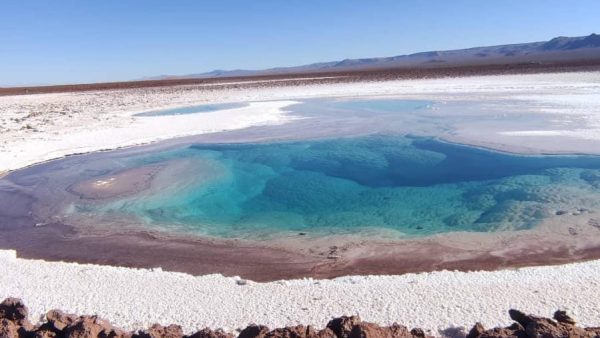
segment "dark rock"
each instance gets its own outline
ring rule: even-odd
[[[59,335],[55,332],[52,330],[41,329],[37,329],[33,334],[32,337],[35,338],[51,338],[62,337],[62,333],[61,335]]]
[[[481,323],[477,322],[469,332],[466,336],[465,338],[477,338],[481,336],[485,331],[485,329],[483,325]]]
[[[214,330],[214,331],[208,328],[205,328],[187,337],[190,338],[233,338],[235,337],[231,334],[227,333],[222,330]]]
[[[238,336],[238,338],[264,338],[269,331],[269,328],[265,326],[261,325],[251,325],[242,330]]]
[[[531,322],[531,318],[522,312],[514,309],[509,309],[509,317],[518,323],[522,325],[520,326],[526,327]]]
[[[12,321],[16,324],[20,326],[24,326],[24,324],[29,324],[28,317],[29,313],[27,308],[21,300],[16,298],[6,298],[0,305],[0,319],[6,319]]]
[[[576,321],[574,319],[567,315],[566,311],[558,310],[554,313],[553,317],[557,322],[571,325],[575,325],[576,323]]]
[[[427,337],[425,333],[422,329],[418,328],[413,328],[410,332],[413,337],[418,338],[423,338]]]
[[[360,316],[343,316],[341,317],[332,319],[327,325],[326,327],[333,331],[335,335],[339,338],[347,338],[352,330],[353,327],[361,322]]]
[[[132,338],[183,338],[183,331],[181,326],[172,324],[168,326],[163,326],[159,324],[154,324],[148,329],[144,331],[134,334]]]

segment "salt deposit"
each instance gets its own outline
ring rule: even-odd
[[[21,297],[29,307],[33,318],[38,318],[51,308],[60,308],[69,312],[81,314],[96,314],[126,329],[142,329],[156,322],[164,324],[178,323],[189,333],[206,326],[231,330],[244,327],[250,323],[261,323],[273,328],[302,323],[323,327],[332,316],[358,314],[365,320],[380,324],[401,323],[410,327],[421,327],[435,333],[450,327],[469,327],[479,320],[487,327],[510,324],[507,309],[514,308],[527,312],[549,316],[557,309],[567,309],[583,326],[599,326],[600,284],[597,277],[600,273],[600,261],[595,261],[557,266],[537,267],[489,272],[459,272],[445,271],[397,276],[351,276],[328,280],[292,280],[268,283],[238,282],[238,278],[224,277],[220,275],[193,276],[181,273],[164,272],[159,269],[149,270],[20,259],[15,257],[15,251],[0,251],[0,299],[10,296]]]
[[[143,328],[155,322],[181,324],[188,333],[205,326],[233,330],[254,322],[276,327],[300,323],[323,327],[332,316],[359,314],[363,319],[381,324],[396,322],[412,327],[422,327],[434,331],[454,326],[468,326],[479,320],[487,327],[510,324],[506,311],[510,308],[548,316],[559,308],[568,310],[583,326],[600,326],[600,296],[600,261],[492,272],[439,272],[393,276],[344,277],[333,280],[295,280],[266,283],[239,283],[237,279],[216,275],[198,276],[154,270],[147,270],[18,259],[12,251],[0,251],[0,299],[10,296],[23,298],[34,316],[40,316],[52,307],[79,314],[97,314],[127,329]],[[598,103],[600,88],[600,72],[585,73],[485,76],[451,79],[403,80],[380,82],[321,84],[298,86],[273,86],[250,88],[191,86],[0,97],[0,173],[69,154],[133,145],[179,136],[243,128],[250,126],[289,122],[295,117],[285,111],[295,100],[320,97],[360,97],[376,95],[443,101],[475,101],[494,108],[500,114],[535,113],[552,117],[561,128],[497,130],[497,135],[527,143],[528,138],[545,137],[599,141],[600,137],[600,107]],[[246,107],[201,114],[148,117],[135,117],[137,112],[180,106],[226,102],[255,102]]]
[[[600,90],[600,72],[549,74],[486,76],[453,78],[297,85],[284,85],[266,84],[252,88],[220,87],[213,88],[205,85],[51,94],[0,97],[0,172],[15,169],[42,161],[60,157],[70,154],[140,144],[180,136],[235,129],[256,125],[288,122],[294,118],[284,111],[292,100],[321,97],[360,97],[378,95],[439,101],[473,101],[495,108],[499,114],[519,114],[526,112],[554,115],[557,124],[563,127],[559,130],[498,130],[497,135],[519,138],[514,143],[526,143],[528,138],[544,136],[563,136],[567,139],[600,139],[600,107],[597,103]],[[272,100],[253,104],[247,107],[209,113],[172,116],[138,117],[133,115],[142,111],[207,103],[248,102]],[[462,138],[476,139],[482,135],[468,135]],[[494,138],[487,143],[498,142]]]

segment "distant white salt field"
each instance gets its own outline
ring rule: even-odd
[[[522,75],[482,76],[450,78],[299,85],[280,85],[272,87],[210,89],[210,86],[180,86],[179,90],[171,88],[152,88],[0,97],[0,109],[4,112],[0,118],[0,171],[13,170],[21,167],[71,154],[129,146],[175,137],[243,128],[255,125],[291,122],[295,119],[286,112],[285,107],[294,104],[293,100],[324,97],[353,97],[382,96],[409,99],[430,100],[450,104],[449,108],[439,107],[441,113],[452,111],[455,102],[459,102],[460,113],[477,115],[478,111],[469,109],[469,104],[497,112],[486,121],[474,119],[457,124],[448,136],[452,140],[508,150],[527,152],[575,152],[590,153],[597,149],[591,141],[596,141],[600,136],[600,109],[598,105],[600,86],[600,72],[581,72]],[[196,105],[253,102],[250,106],[195,114],[144,117],[134,116],[139,113]],[[524,113],[536,113],[550,121],[542,127],[518,120],[518,115]]]

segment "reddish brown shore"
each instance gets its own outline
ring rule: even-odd
[[[182,236],[176,237],[142,231],[113,231],[100,234],[90,234],[71,226],[59,223],[39,224],[29,218],[7,214],[5,223],[1,224],[0,249],[15,249],[20,257],[145,268],[160,267],[166,270],[186,272],[197,275],[215,273],[231,276],[236,275],[258,281],[308,277],[325,278],[357,274],[397,274],[447,269],[468,270],[494,270],[500,268],[556,264],[600,258],[600,220],[590,219],[572,221],[562,220],[559,228],[539,233],[535,231],[516,232],[497,238],[488,236],[485,244],[483,238],[476,235],[457,234],[458,238],[438,237],[386,243],[371,241],[348,241],[338,238],[327,239],[328,243],[317,248],[302,248],[298,243],[307,239],[300,236],[288,239],[287,245],[270,245],[231,240],[215,240]],[[248,81],[284,80],[279,84],[378,80],[408,78],[571,71],[600,70],[600,59],[572,63],[550,64],[529,63],[524,64],[373,70],[357,72],[294,74],[239,78],[197,79],[111,83],[100,84],[0,89],[0,95],[149,87],[194,84],[209,84],[241,87],[262,85]],[[311,80],[301,78],[317,76],[336,76]],[[249,82],[246,84],[226,84],[237,80]],[[27,213],[28,201],[24,201],[21,207]]]
[[[233,240],[220,240],[189,236],[170,236],[144,231],[112,231],[101,234],[87,234],[72,227],[61,224],[49,224],[3,231],[0,240],[0,249],[15,249],[20,257],[55,261],[59,260],[108,265],[142,268],[160,267],[165,270],[183,272],[198,275],[218,273],[228,276],[239,276],[260,282],[308,277],[319,278],[331,278],[347,275],[366,275],[397,274],[432,271],[445,269],[466,271],[487,270],[538,265],[552,265],[600,258],[600,241],[594,232],[598,232],[597,220],[592,219],[585,229],[582,224],[557,230],[553,228],[554,236],[540,230],[499,233],[497,237],[486,234],[455,234],[392,242],[362,241],[331,238],[324,239],[326,246],[306,246],[306,241],[314,242],[299,235],[298,239],[290,238],[282,245],[265,244]]]

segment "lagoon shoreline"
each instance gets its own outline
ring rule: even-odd
[[[349,275],[396,275],[444,270],[471,271],[489,271],[530,266],[553,265],[600,259],[599,220],[590,215],[568,216],[530,230],[508,231],[493,233],[450,233],[410,239],[388,240],[367,239],[348,236],[331,236],[314,239],[301,234],[271,241],[230,240],[151,231],[146,229],[117,231],[96,229],[86,233],[86,229],[55,223],[2,230],[0,249],[16,250],[21,258],[84,263],[139,268],[161,268],[166,271],[182,272],[194,275],[219,274],[226,276],[237,276],[259,282],[305,278],[332,278]]]
[[[74,313],[96,314],[128,329],[144,328],[154,323],[177,323],[190,333],[201,325],[215,328],[238,328],[256,321],[275,328],[299,323],[323,326],[332,316],[359,314],[366,320],[386,325],[395,320],[443,336],[443,329],[469,326],[479,320],[489,327],[510,324],[504,312],[509,308],[519,308],[530,313],[550,313],[560,308],[569,308],[584,325],[598,326],[599,286],[596,278],[600,269],[599,217],[593,213],[559,215],[533,229],[495,234],[459,233],[404,240],[400,243],[339,237],[313,241],[303,234],[265,245],[243,241],[192,238],[138,229],[94,231],[56,221],[28,216],[32,200],[4,185],[0,201],[10,206],[0,214],[0,248],[10,251],[0,250],[0,297],[21,297],[38,317],[54,307]],[[225,135],[233,142],[273,140],[260,134],[275,125],[292,132],[297,121],[320,137],[309,119],[298,120],[287,108],[300,100],[327,97],[387,97],[433,100],[452,104],[459,101],[486,102],[493,108],[489,120],[502,122],[505,112],[516,107],[543,121],[543,125],[514,123],[498,124],[494,131],[472,121],[470,114],[440,139],[516,153],[594,153],[600,138],[600,109],[597,105],[600,71],[591,72],[362,82],[272,86],[261,84],[251,88],[204,88],[190,86],[0,97],[0,107],[5,113],[0,140],[0,171],[7,173],[3,181],[27,167],[71,155],[123,147],[134,154],[139,144],[155,147],[195,140],[217,142]],[[195,116],[185,115],[143,121],[134,115],[148,110],[207,103],[268,101],[249,107]],[[262,311],[248,312],[260,304]],[[140,129],[146,134],[127,134]]]

